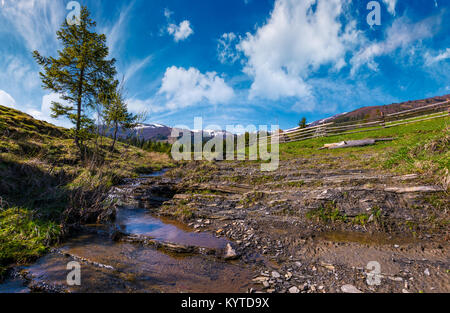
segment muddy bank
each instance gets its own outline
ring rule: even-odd
[[[184,167],[170,171],[157,182],[147,182],[148,189],[137,195],[138,200],[151,197],[153,184],[167,185],[176,194],[157,208],[148,207],[153,213],[182,220],[199,231],[207,231],[234,241],[242,261],[257,268],[257,273],[253,280],[259,287],[255,290],[266,292],[338,292],[349,291],[342,286],[351,285],[362,292],[450,292],[449,272],[450,262],[448,247],[448,194],[439,186],[429,186],[417,175],[406,175],[400,176],[372,170],[322,167],[315,162],[313,167],[308,160],[283,161],[278,171],[271,173],[261,173],[257,164],[230,162],[202,163],[189,163]],[[379,263],[381,284],[367,284],[373,273],[373,267],[367,267],[374,262]],[[260,255],[265,261],[258,261]]]
[[[253,286],[252,279],[254,275],[250,267],[239,261],[235,261],[236,255],[231,255],[229,250],[235,244],[224,238],[219,238],[209,232],[195,232],[194,228],[173,219],[155,217],[148,210],[138,205],[134,193],[143,181],[159,175],[153,175],[128,182],[110,193],[109,197],[114,203],[113,210],[114,222],[100,225],[85,225],[75,235],[30,266],[17,267],[7,281],[0,285],[0,292],[87,292],[91,293],[114,292],[149,292],[153,293],[168,292],[213,292],[235,293],[248,292]],[[67,286],[67,264],[74,261],[81,265],[81,286]],[[167,199],[162,187],[151,203],[155,206]]]
[[[113,190],[109,197],[115,206],[111,214],[116,218],[113,224],[85,228],[86,232],[74,238],[19,274],[27,280],[26,286],[33,291],[84,292],[265,292],[316,293],[369,292],[450,292],[448,230],[448,195],[441,187],[428,185],[417,175],[398,175],[366,169],[346,168],[345,164],[337,168],[330,168],[330,159],[322,164],[316,160],[298,159],[281,163],[279,171],[263,174],[256,163],[220,162],[215,163],[193,162],[161,174],[128,181]],[[79,288],[64,288],[64,265],[70,260],[80,260],[87,281]],[[10,280],[6,288],[21,290],[16,280]]]

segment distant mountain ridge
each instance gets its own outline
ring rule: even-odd
[[[171,137],[174,130],[179,130],[181,135],[183,134],[180,132],[189,132],[193,135],[202,132],[203,139],[209,139],[217,137],[227,138],[225,137],[234,135],[223,130],[195,130],[193,131],[185,129],[176,129],[165,125],[159,124],[145,124],[143,123],[133,129],[126,130],[120,129],[118,133],[118,137],[124,139],[132,137],[138,137],[145,140],[168,142],[172,143],[176,141],[177,138]],[[105,132],[107,135],[111,135],[113,133],[111,129]]]
[[[443,102],[450,100],[450,94],[447,95],[434,97],[421,100],[417,100],[391,104],[387,105],[373,106],[363,107],[350,112],[341,113],[333,116],[316,121],[307,126],[310,127],[332,122],[338,123],[342,123],[350,121],[355,121],[367,119],[375,119],[381,116],[381,112],[385,115],[400,112],[406,110],[413,109],[436,103]],[[128,130],[119,129],[118,137],[124,139],[135,136],[145,140],[168,142],[173,143],[179,138],[172,138],[171,136],[174,128],[164,125],[155,123],[147,124],[143,123],[134,129]],[[223,130],[185,130],[179,129],[180,131],[189,132],[193,135],[202,132],[204,140],[206,140],[220,136],[220,137],[225,138],[228,136],[237,136]],[[106,134],[111,135],[113,131],[107,131]]]
[[[381,112],[385,115],[397,113],[406,110],[418,108],[437,103],[444,102],[450,99],[450,94],[429,98],[425,99],[403,102],[386,105],[363,107],[347,113],[339,114],[329,118],[323,119],[312,123],[308,126],[315,126],[331,122],[340,123],[351,121],[356,121],[366,119],[374,119],[381,116]]]

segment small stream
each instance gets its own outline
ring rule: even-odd
[[[246,292],[251,286],[252,273],[238,262],[226,262],[214,256],[198,254],[182,254],[167,252],[152,246],[126,242],[114,242],[102,226],[92,226],[92,229],[70,239],[33,264],[16,269],[27,272],[26,281],[23,277],[13,278],[0,285],[0,293],[10,293],[46,291],[101,293],[106,292],[133,292],[172,293],[187,292],[202,293],[206,292],[215,293],[224,292],[229,293]],[[124,206],[118,210],[115,224],[118,229],[126,234],[147,237],[153,240],[180,245],[223,250],[230,241],[205,232],[195,232],[186,225],[172,220],[153,216],[146,209],[132,206]],[[69,272],[66,267],[72,260],[81,264],[81,286],[68,286],[66,279]],[[146,177],[164,175],[164,171]]]

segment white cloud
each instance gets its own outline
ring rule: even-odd
[[[433,35],[435,26],[440,22],[435,17],[426,19],[416,23],[411,23],[404,17],[395,20],[393,24],[386,31],[386,39],[382,41],[367,45],[357,53],[353,57],[350,62],[352,65],[352,75],[354,75],[361,66],[366,65],[373,70],[378,70],[378,65],[374,59],[379,56],[385,55],[393,52],[398,49],[410,47],[414,43],[429,37]]]
[[[52,106],[52,102],[57,102],[63,104],[67,104],[67,102],[61,99],[59,94],[55,93],[53,93],[43,96],[40,110],[36,109],[29,109],[25,111],[35,118],[39,120],[43,120],[56,125],[64,127],[69,128],[73,126],[69,121],[63,118],[55,119],[51,117],[52,112],[51,108]]]
[[[173,22],[171,18],[174,13],[167,8],[164,11],[164,15],[166,18],[168,24],[162,28],[161,28],[160,32],[162,36],[166,32],[169,34],[173,36],[175,42],[177,42],[185,40],[194,33],[189,20],[185,20],[178,24],[175,22]]]
[[[214,72],[209,72],[203,75],[198,69],[192,68],[186,69],[173,66],[166,70],[164,77],[162,81],[162,85],[158,93],[166,96],[167,103],[166,107],[171,110],[187,107],[199,103],[203,101],[207,101],[212,104],[227,103],[234,97],[234,90],[226,84],[224,80]]]
[[[170,19],[174,12],[167,8],[165,8],[164,11],[164,16],[168,19]]]
[[[131,98],[126,100],[127,106],[129,111],[135,113],[135,114],[144,113],[158,113],[164,111],[164,107],[155,104],[153,99],[152,98],[143,100],[134,98]]]
[[[0,63],[2,70],[0,74],[0,81],[2,85],[10,84],[12,81],[16,85],[22,90],[24,89],[28,91],[33,88],[39,86],[40,81],[39,79],[38,72],[29,65],[22,60],[15,56],[10,55],[8,56],[4,56],[3,62]]]
[[[387,5],[387,9],[389,13],[395,16],[396,14],[396,8],[397,0],[383,0],[383,2]]]
[[[16,103],[13,97],[6,92],[2,90],[0,90],[0,105],[11,108],[16,108]]]
[[[224,33],[218,41],[218,45],[217,48],[219,61],[224,64],[227,63],[232,63],[236,62],[239,58],[239,54],[236,48],[236,45],[239,41],[238,37],[232,32],[228,33]]]
[[[450,58],[450,48],[447,48],[447,49],[440,53],[434,56],[430,55],[432,54],[428,52],[424,55],[426,65],[431,65],[436,63]]]
[[[24,40],[26,45],[29,50],[38,50],[43,53],[47,54],[52,51],[57,44],[56,32],[64,21],[66,10],[63,2],[51,0],[25,0],[19,1],[7,0],[0,11],[0,15],[8,24],[3,26],[11,25]]]
[[[175,41],[177,42],[182,41],[186,39],[194,33],[193,29],[192,29],[189,21],[187,20],[183,20],[179,25],[173,24],[169,24],[167,28],[168,33],[173,36]]]
[[[311,73],[322,66],[330,66],[334,69],[339,69],[346,65],[345,58],[346,52],[354,47],[358,40],[358,34],[355,21],[348,20],[345,28],[342,21],[349,18],[343,14],[344,8],[349,2],[345,0],[333,0],[325,1],[307,0],[303,1],[289,0],[277,0],[273,11],[266,24],[259,28],[255,34],[248,34],[238,47],[248,59],[244,72],[254,79],[250,92],[250,98],[258,97],[276,100],[285,97],[294,97],[308,100],[312,97],[311,89],[306,80]]]

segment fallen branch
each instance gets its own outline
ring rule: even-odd
[[[383,138],[379,139],[370,139],[358,140],[344,141],[337,143],[326,144],[321,148],[318,150],[331,149],[336,149],[354,147],[360,147],[372,145],[376,144],[378,142],[391,141],[396,140],[393,138]]]

